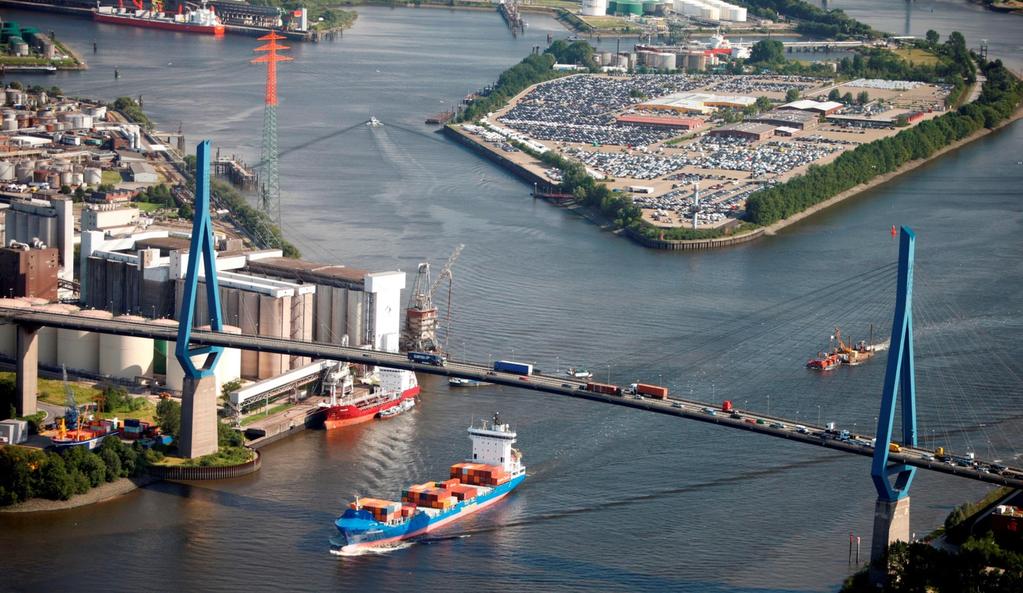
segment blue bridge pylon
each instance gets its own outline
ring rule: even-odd
[[[912,289],[915,241],[915,233],[903,225],[900,236],[897,295],[881,404],[878,421],[871,473],[880,500],[896,501],[907,497],[915,471],[914,467],[901,463],[889,462],[892,440],[897,398],[901,395],[902,443],[909,446],[917,446],[916,402],[912,318]]]

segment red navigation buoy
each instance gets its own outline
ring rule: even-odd
[[[896,226],[892,224],[890,232],[892,237],[896,237],[897,233]]]

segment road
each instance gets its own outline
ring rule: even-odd
[[[603,394],[588,390],[586,383],[574,378],[538,374],[526,376],[494,371],[487,366],[476,363],[450,360],[443,366],[412,362],[403,354],[328,344],[242,334],[224,334],[210,331],[192,330],[191,339],[193,346],[221,346],[253,351],[283,354],[410,370],[422,373],[451,377],[459,377],[679,417],[841,451],[872,458],[874,450],[869,437],[854,435],[844,438],[819,426],[797,424],[790,420],[743,410],[725,414],[719,404],[679,398],[659,399],[631,394]],[[175,341],[177,337],[176,329],[143,322],[95,319],[69,315],[0,307],[0,319],[46,326]],[[890,461],[920,468],[998,485],[1023,488],[1023,469],[981,460],[959,463],[936,459],[930,451],[914,447],[902,447],[890,453]]]

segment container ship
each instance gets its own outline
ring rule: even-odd
[[[496,503],[523,482],[526,475],[520,452],[511,446],[516,442],[516,433],[495,414],[492,423],[484,421],[481,426],[470,426],[468,431],[472,444],[472,461],[451,465],[449,480],[413,485],[403,491],[400,502],[368,498],[357,498],[334,523],[341,535],[331,539],[332,546],[342,553],[407,540],[427,533]]]
[[[341,398],[332,395],[330,403],[326,405],[327,409],[324,425],[327,430],[339,428],[371,420],[385,411],[400,405],[406,400],[415,398],[421,392],[415,374],[411,371],[386,368],[379,368],[380,384],[379,389],[362,396],[347,395]]]
[[[202,7],[196,9],[182,10],[180,4],[178,14],[169,15],[162,12],[162,3],[153,3],[153,10],[144,10],[142,1],[135,1],[135,10],[126,10],[122,5],[117,8],[104,6],[97,9],[93,14],[96,22],[160,29],[164,30],[214,35],[221,36],[225,34],[225,27],[212,8],[206,8],[205,2]]]

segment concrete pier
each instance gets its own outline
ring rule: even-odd
[[[180,456],[191,458],[214,453],[218,450],[217,411],[217,393],[215,376],[209,376],[196,379],[186,376],[183,387],[180,433],[178,447]]]
[[[37,411],[38,377],[39,326],[27,324],[17,324],[16,377],[16,411],[19,416],[34,415]]]
[[[870,572],[871,582],[878,584],[883,584],[887,575],[887,553],[889,546],[897,541],[910,542],[910,496],[894,501],[888,501],[878,497],[875,506],[874,525],[871,543]]]

